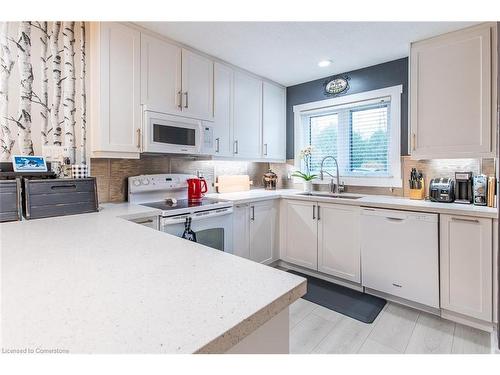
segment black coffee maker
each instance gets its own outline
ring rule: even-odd
[[[469,204],[473,204],[473,183],[472,172],[455,172],[455,203]]]

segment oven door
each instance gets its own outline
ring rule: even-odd
[[[149,111],[144,111],[144,143],[143,152],[162,153],[197,154],[201,153],[202,141],[202,131],[203,123],[199,120]]]
[[[232,235],[232,207],[227,209],[219,210],[221,214],[212,215],[203,213],[180,215],[173,217],[165,217],[161,219],[161,231],[174,235],[181,238],[185,228],[185,222],[187,217],[191,217],[191,228],[196,234],[196,242],[215,249],[231,253],[233,252]]]

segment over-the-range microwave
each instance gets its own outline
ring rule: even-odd
[[[143,134],[143,147],[142,151],[146,153],[165,153],[203,155],[209,155],[214,153],[213,126],[208,122],[200,120],[146,110],[144,111]]]

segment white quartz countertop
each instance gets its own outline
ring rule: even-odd
[[[333,198],[326,196],[320,196],[316,195],[310,196],[301,195],[302,191],[294,189],[285,189],[270,191],[262,189],[253,189],[245,192],[224,193],[220,194],[215,193],[207,195],[207,197],[232,201],[235,204],[239,204],[253,202],[263,200],[284,198],[315,201],[320,202],[353,205],[365,207],[381,208],[446,214],[450,214],[479,217],[492,218],[498,218],[498,209],[489,207],[451,203],[441,203],[424,200],[412,200],[408,198],[379,195],[356,194],[342,193],[346,196],[360,197],[357,199],[351,199]]]
[[[7,349],[34,348],[66,350],[72,353],[171,353],[224,352],[250,334],[305,293],[305,279],[288,273],[166,234],[123,219],[157,214],[158,210],[126,204],[112,205],[106,204],[96,213],[0,224],[1,274],[2,347]]]

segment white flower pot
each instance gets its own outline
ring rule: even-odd
[[[304,192],[308,193],[312,192],[312,181],[304,181],[303,185],[304,191]]]

